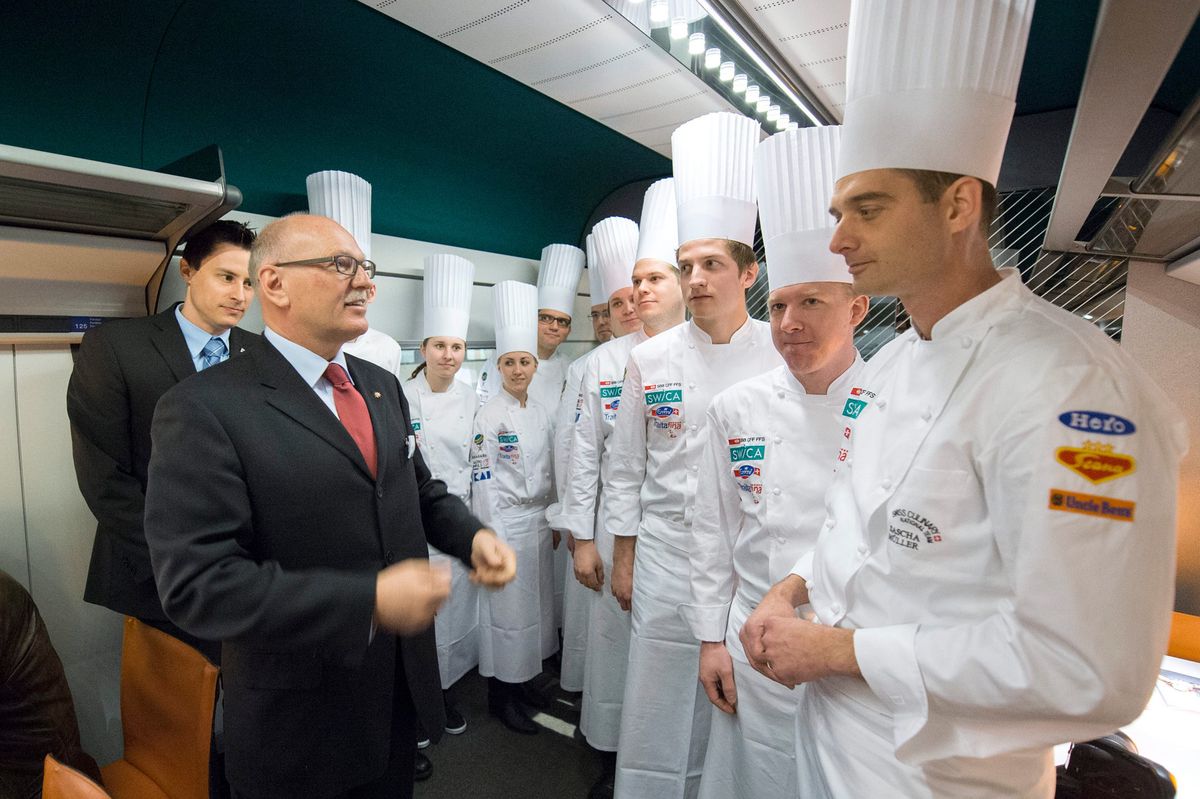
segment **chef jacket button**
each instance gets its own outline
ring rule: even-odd
[[[922,420],[927,422],[931,420],[932,416],[932,411],[926,408],[921,415]]]
[[[892,481],[886,477],[881,483],[881,487],[886,490],[890,489],[892,485]]]
[[[780,437],[775,437],[774,442],[776,444],[781,444],[782,442],[782,438]]]
[[[887,401],[884,399],[879,399],[877,402],[877,406],[879,410],[885,409],[887,405]]]
[[[963,336],[961,340],[961,346],[965,349],[972,347],[973,342],[972,338],[968,336]]]
[[[777,487],[772,489],[772,493],[777,496],[781,494],[781,490]]]
[[[694,382],[692,382],[688,384],[688,388],[691,389],[695,389],[696,385]]]
[[[868,547],[864,544],[860,544],[857,548],[858,553],[862,556],[866,556],[869,551]]]
[[[825,528],[832,528],[836,523],[835,519],[832,517],[828,517],[825,522]]]
[[[697,425],[693,424],[689,426],[689,430],[693,432],[697,431]]]
[[[830,610],[833,614],[838,615],[842,614],[842,608],[840,604],[834,603],[836,604],[831,605]]]
[[[785,392],[781,390],[777,392],[777,397],[781,399],[785,397]]]
[[[688,346],[689,349],[694,349],[695,347],[695,345],[693,343],[689,343]]]
[[[694,472],[698,470],[698,466],[694,464],[689,467],[693,472]]]

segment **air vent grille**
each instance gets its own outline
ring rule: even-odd
[[[12,177],[0,176],[0,221],[11,225],[74,230],[78,232],[118,232],[126,236],[139,234],[146,238],[155,237],[180,217],[191,206],[187,204],[60,185],[51,185]]]

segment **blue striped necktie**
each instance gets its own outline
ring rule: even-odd
[[[201,371],[219,363],[223,360],[227,352],[227,347],[223,340],[218,337],[212,337],[201,351],[200,366]]]

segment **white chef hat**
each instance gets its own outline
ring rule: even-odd
[[[753,179],[753,153],[760,136],[760,128],[755,120],[739,114],[715,111],[685,123],[674,131],[671,141],[680,245],[696,239],[723,238],[753,246],[757,206],[754,202]]]
[[[596,251],[601,279],[606,294],[605,303],[617,291],[632,286],[632,273],[636,257],[639,231],[637,223],[623,217],[608,217],[595,224],[591,235]]]
[[[769,287],[772,291],[792,284],[823,281],[852,283],[852,278],[843,257],[829,251],[829,245],[835,225],[828,211],[834,186],[840,135],[840,126],[802,128],[778,133],[758,144],[755,153],[755,180],[766,256]]]
[[[607,303],[607,294],[604,288],[598,263],[593,234],[589,233],[586,237],[585,244],[589,282],[590,303],[592,307]]]
[[[647,189],[643,202],[635,262],[647,259],[658,261],[676,266],[677,250],[679,245],[678,226],[675,191],[675,182],[673,178],[665,178],[654,183]]]
[[[1015,104],[1016,92],[1032,18],[1034,0],[852,0],[849,28],[847,91],[838,177],[878,168],[921,169],[968,175],[996,184]]]
[[[498,282],[493,288],[493,298],[497,357],[513,352],[527,352],[537,357],[537,346],[538,290],[533,285],[511,280]]]
[[[435,254],[424,258],[423,291],[424,318],[423,323],[423,337],[447,336],[466,340],[469,323],[475,265],[466,259],[452,254]]]
[[[539,307],[561,312],[570,316],[574,314],[575,297],[585,261],[585,253],[577,247],[565,244],[550,244],[542,250],[538,276],[537,290]]]
[[[351,234],[367,259],[371,258],[371,184],[359,176],[344,171],[330,170],[307,175],[306,183],[310,214],[329,217],[337,222]]]

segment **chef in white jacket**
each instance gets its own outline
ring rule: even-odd
[[[748,318],[744,295],[759,272],[752,247],[757,209],[753,201],[753,152],[760,130],[755,120],[733,113],[711,113],[684,124],[671,137],[680,242],[678,260],[684,297],[693,318],[633,348],[628,362],[611,444],[616,454],[602,504],[607,528],[615,535],[612,591],[623,607],[632,602],[632,632],[622,714],[615,789],[617,797],[691,797],[697,794],[708,735],[710,707],[698,680],[699,645],[677,610],[690,600],[688,572],[696,482],[705,438],[705,415],[711,398],[722,389],[781,364],[766,323]]]
[[[569,358],[557,348],[567,339],[572,326],[576,294],[585,263],[585,253],[577,247],[565,244],[552,244],[543,248],[538,270],[537,350],[538,370],[529,390],[534,398],[553,416],[564,387]],[[502,382],[494,359],[490,359],[482,372],[476,388],[482,405],[498,393]]]
[[[568,472],[573,441],[572,428],[578,420],[581,397],[581,380],[585,367],[597,350],[592,350],[577,358],[569,365],[563,393],[559,401],[554,428],[554,467],[558,500],[548,510],[547,517],[555,534],[567,542],[556,551],[556,568],[561,557],[563,562],[562,609],[562,653],[559,683],[563,691],[578,692],[583,691],[590,612],[590,598],[586,589],[575,578],[571,564],[575,543],[562,516],[562,500],[565,489],[575,478]],[[603,306],[610,333],[619,337],[642,328],[635,315],[608,314],[607,287],[611,286],[612,293],[631,308],[632,289],[628,278],[636,252],[638,233],[637,223],[622,217],[609,217],[598,222],[586,238],[585,245],[588,255],[588,275],[593,309]]]
[[[550,424],[546,409],[530,396],[529,386],[537,365],[537,292],[533,286],[515,281],[502,281],[493,288],[498,368],[502,378],[501,391],[477,412],[472,443],[472,509],[516,552],[517,576],[503,591],[483,592],[480,610],[480,674],[489,678],[489,711],[515,732],[534,734],[538,729],[522,707],[531,690],[526,683],[540,673],[542,661],[556,651],[558,643],[553,614],[553,570],[551,532],[544,515],[553,495]]]
[[[609,261],[604,280],[624,287],[612,293],[612,305],[632,305],[642,327],[597,349],[587,363],[581,383],[577,417],[570,431],[571,479],[564,487],[562,524],[574,540],[574,578],[590,597],[589,635],[580,728],[589,745],[602,752],[603,771],[589,797],[612,796],[630,635],[630,615],[613,597],[608,578],[612,571],[613,539],[599,513],[603,488],[609,476],[613,454],[609,443],[619,405],[628,355],[636,345],[683,322],[684,305],[675,258],[678,246],[677,221],[673,179],[669,178],[652,183],[645,194],[632,268],[621,260]],[[622,307],[617,309],[612,318],[620,320]]]
[[[446,483],[448,491],[470,505],[471,489],[470,447],[477,404],[476,394],[469,385],[455,378],[465,358],[475,264],[454,254],[436,254],[423,259],[423,339],[420,350],[425,362],[403,387],[408,402],[416,443],[435,478]],[[479,594],[463,566],[430,546],[430,562],[445,562],[451,574],[451,595],[435,616],[435,633],[441,682],[444,692],[479,663]],[[447,732],[454,734],[465,732],[467,721],[446,698]]]
[[[802,796],[1053,797],[1055,788],[1052,745],[1104,735],[1138,716],[1153,688],[1167,636],[1173,598],[1175,511],[1179,459],[1185,447],[1184,424],[1168,399],[1121,349],[1095,327],[1033,295],[1015,270],[995,270],[986,245],[992,205],[1033,3],[963,0],[961,15],[938,17],[932,4],[899,0],[856,0],[851,10],[848,97],[832,212],[839,222],[830,246],[849,264],[856,290],[901,298],[913,325],[874,356],[845,399],[846,437],[828,500],[826,527],[813,554],[770,592],[743,628],[742,641],[755,666],[786,685],[804,683],[797,725]],[[810,601],[817,623],[796,619],[791,607]]]
[[[854,330],[867,314],[868,298],[854,292],[844,259],[828,250],[833,224],[827,209],[833,187],[839,127],[825,126],[781,132],[758,144],[755,154],[755,180],[767,262],[771,333],[785,365],[737,384],[715,396],[708,410],[707,439],[697,490],[690,555],[692,603],[681,609],[701,647],[700,679],[715,709],[700,792],[701,799],[723,799],[798,796],[794,735],[796,693],[752,669],[736,637],[747,617],[772,585],[787,576],[799,557],[813,549],[825,518],[824,494],[832,478],[834,458],[843,441],[842,403],[863,365],[854,344]]]

